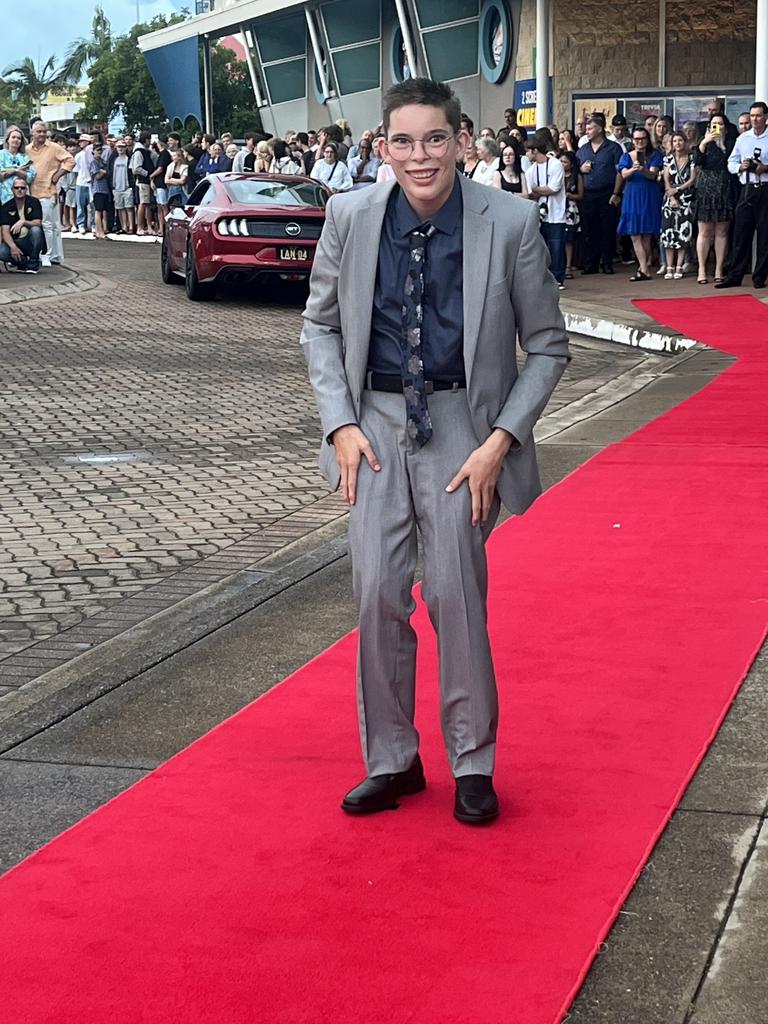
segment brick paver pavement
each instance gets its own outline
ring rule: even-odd
[[[11,330],[3,332],[0,390],[0,695],[231,573],[251,565],[288,542],[344,514],[337,496],[329,496],[315,469],[319,426],[298,343],[302,298],[295,292],[230,293],[212,304],[188,303],[182,288],[165,286],[159,279],[159,247],[67,241],[67,262],[102,279],[101,287],[79,296],[14,305]],[[605,352],[576,347],[574,359],[553,402],[554,409],[575,400],[644,357],[635,351]]]

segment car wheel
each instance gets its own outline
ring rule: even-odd
[[[162,279],[165,284],[177,284],[181,283],[179,276],[170,268],[169,261],[169,257],[166,237],[164,235],[161,247],[161,275]]]
[[[191,241],[187,247],[185,277],[185,285],[187,297],[193,301],[209,301],[215,297],[215,283],[201,283],[198,278]]]

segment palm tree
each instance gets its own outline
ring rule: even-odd
[[[111,25],[102,7],[97,4],[92,22],[90,38],[84,38],[76,39],[70,46],[66,54],[62,70],[68,82],[75,84],[79,83],[87,66],[93,63],[106,53],[111,52],[112,48]]]
[[[2,73],[5,82],[11,86],[17,99],[27,104],[34,114],[40,114],[41,99],[51,90],[60,87],[65,83],[66,79],[61,68],[56,69],[56,57],[51,55],[41,67],[36,67],[31,57],[25,57],[18,65],[9,65]]]

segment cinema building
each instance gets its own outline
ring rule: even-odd
[[[226,36],[240,40],[265,131],[281,134],[346,118],[356,132],[379,123],[382,91],[409,76],[424,75],[450,82],[476,126],[501,127],[506,106],[522,109],[522,122],[572,124],[577,111],[597,109],[625,113],[631,123],[649,112],[670,113],[677,122],[699,118],[708,98],[722,95],[733,118],[755,98],[768,99],[768,0],[699,0],[694,4],[677,0],[198,0],[199,14],[182,23],[142,36],[139,43],[171,120],[183,122],[192,115],[211,132],[228,127],[212,124],[211,47]]]

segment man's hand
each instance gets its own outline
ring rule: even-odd
[[[351,506],[355,504],[358,472],[361,459],[364,456],[373,470],[379,472],[380,465],[365,434],[356,425],[348,424],[335,430],[330,438],[335,450],[336,457],[341,473],[341,492],[344,501]]]
[[[581,164],[581,169],[582,173],[587,174],[591,172],[592,168],[592,162],[588,160]]]
[[[11,256],[14,260],[20,260],[22,257],[22,251],[14,244],[10,244],[9,248]]]
[[[497,428],[481,446],[474,450],[448,485],[445,491],[454,492],[465,479],[468,483],[472,501],[472,526],[483,525],[487,522],[493,502],[497,480],[500,474],[504,458],[512,445],[513,437],[507,431]]]
[[[747,171],[751,170],[752,166],[752,159],[745,159],[741,161],[740,168],[741,171]]]
[[[609,200],[609,205],[616,207],[620,206],[621,199],[621,195],[613,194]]]
[[[27,221],[18,220],[11,226],[10,230],[12,235],[18,236],[25,225]]]

